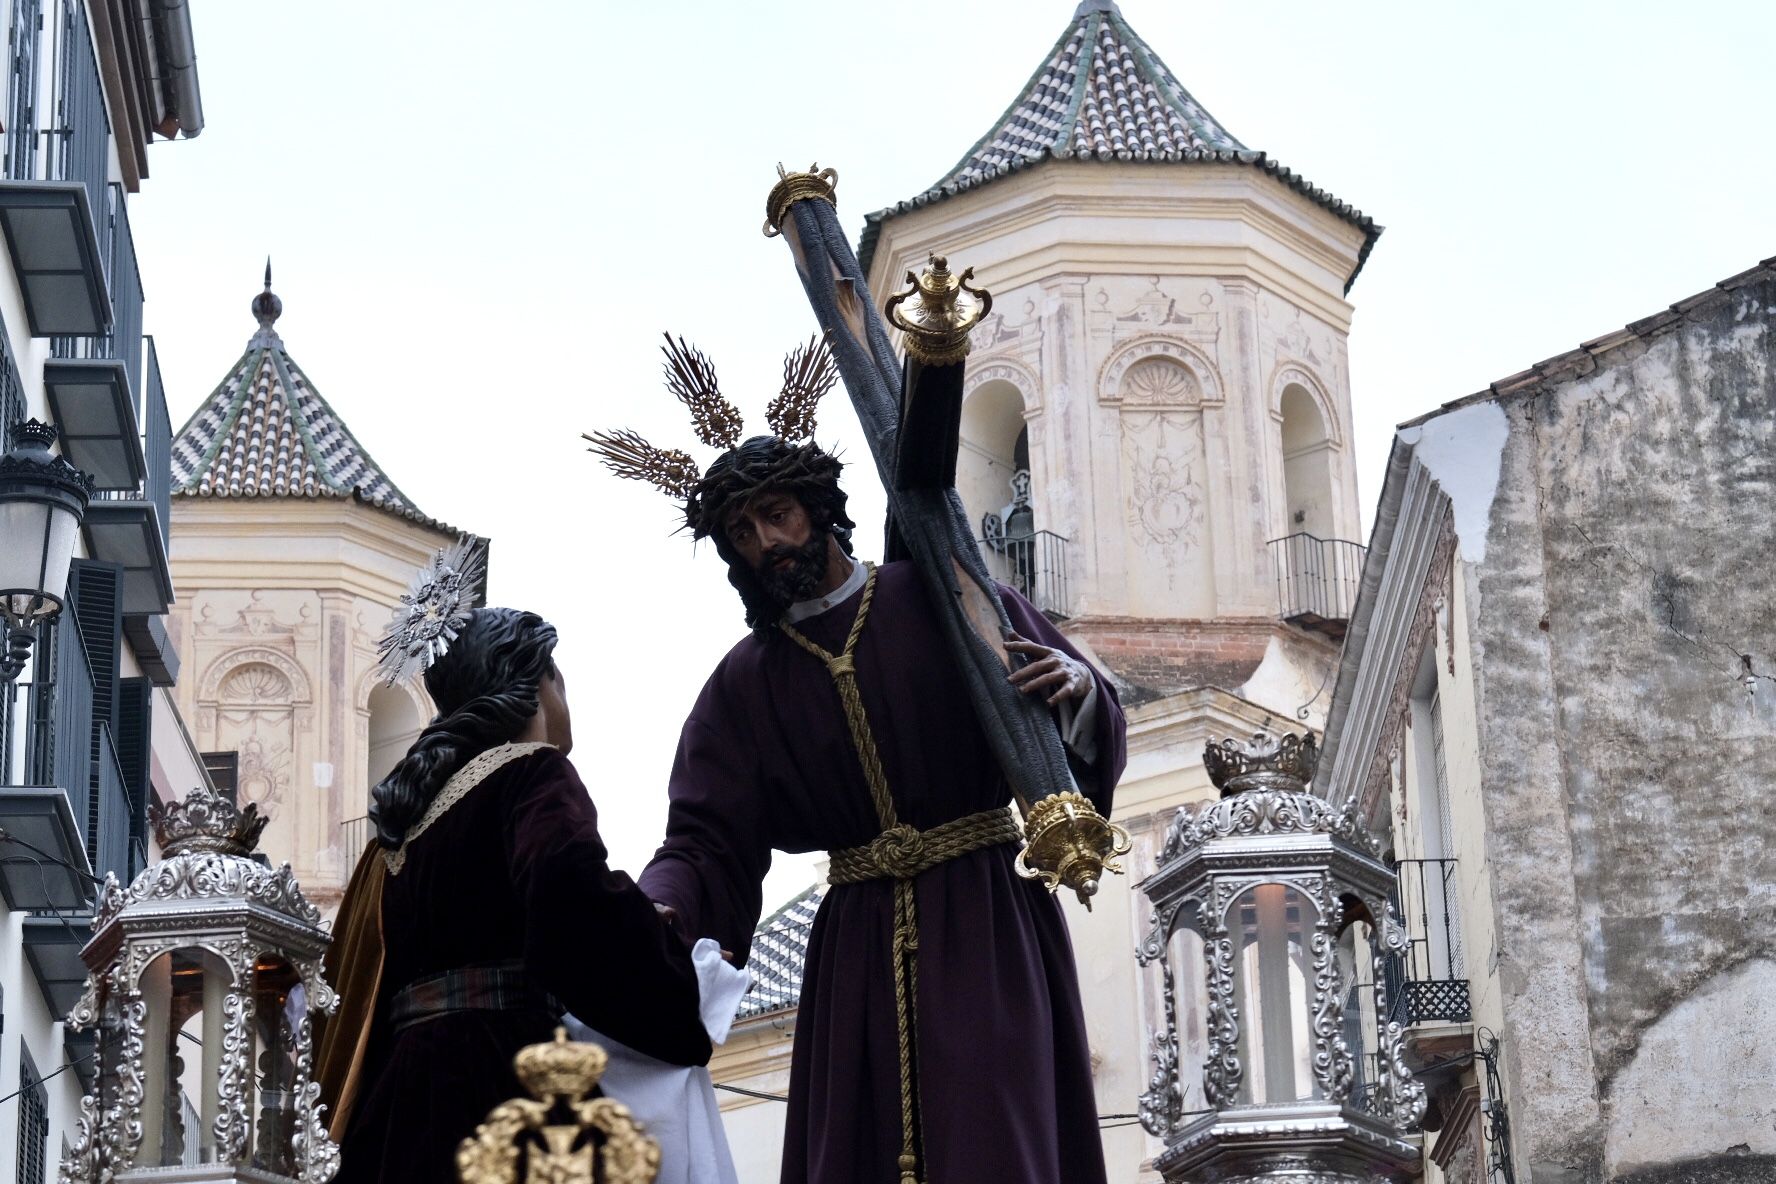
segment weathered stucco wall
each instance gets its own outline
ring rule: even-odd
[[[1681,1018],[1743,963],[1776,955],[1776,750],[1775,530],[1776,484],[1776,282],[1768,277],[1706,301],[1660,332],[1609,349],[1590,372],[1505,401],[1510,424],[1474,607],[1487,816],[1496,905],[1519,1151],[1536,1182],[1605,1179],[1727,1181],[1767,1179],[1775,1144],[1768,1059],[1748,1055],[1768,1037],[1758,1026],[1703,1025]],[[1644,1044],[1658,1025],[1718,1041],[1747,1055],[1679,1056]]]

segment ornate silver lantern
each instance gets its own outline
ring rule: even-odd
[[[1167,1143],[1154,1165],[1168,1182],[1223,1184],[1251,1181],[1338,1184],[1404,1181],[1418,1175],[1420,1159],[1413,1131],[1425,1111],[1424,1090],[1403,1063],[1401,1025],[1389,1021],[1382,968],[1387,953],[1404,949],[1406,937],[1389,902],[1396,878],[1352,815],[1307,792],[1319,756],[1311,734],[1208,744],[1203,760],[1221,800],[1181,809],[1167,831],[1157,871],[1141,887],[1153,904],[1152,925],[1137,954],[1143,967],[1158,970],[1162,1018],[1153,1042],[1154,1075],[1139,1104],[1143,1127]]]
[[[98,1029],[98,1071],[93,1089],[83,1101],[77,1141],[60,1168],[61,1184],[100,1184],[138,1180],[323,1184],[337,1171],[338,1151],[326,1135],[312,1072],[312,1015],[334,1009],[336,997],[321,975],[320,962],[329,940],[317,909],[305,899],[287,864],[275,870],[254,849],[267,821],[250,805],[243,811],[221,793],[200,788],[152,817],[163,856],[125,888],[108,876],[94,923],[95,936],[81,953],[90,970],[85,993],[67,1020],[74,1029]]]

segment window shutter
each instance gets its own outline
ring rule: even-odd
[[[147,846],[147,807],[150,797],[151,734],[153,682],[148,676],[120,679],[114,737],[118,758],[130,807],[130,834],[133,849],[145,851]],[[141,870],[132,866],[132,872]]]
[[[202,752],[201,759],[215,789],[225,794],[231,802],[237,800],[239,774],[239,752],[232,751]]]
[[[92,693],[89,770],[85,814],[87,855],[96,872],[102,875],[100,841],[104,796],[100,791],[102,750],[100,729],[111,726],[114,740],[120,661],[122,615],[121,610],[123,571],[122,565],[77,558],[72,565],[68,587],[68,600],[91,673]]]
[[[86,651],[94,682],[93,713],[95,722],[114,722],[120,664],[123,566],[78,558],[73,564],[68,587],[68,596]]]

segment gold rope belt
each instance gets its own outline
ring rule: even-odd
[[[829,884],[852,884],[884,879],[909,880],[926,870],[972,852],[994,846],[1019,842],[1023,836],[1009,807],[1000,807],[959,818],[924,831],[902,824],[886,829],[867,845],[830,852]]]
[[[1009,809],[988,810],[922,831],[899,822],[857,684],[854,654],[873,600],[877,571],[869,567],[860,605],[842,652],[835,656],[782,621],[779,626],[790,639],[825,665],[835,684],[883,832],[868,845],[832,852],[831,884],[893,879],[895,920],[892,942],[899,1052],[902,1146],[899,1158],[900,1184],[919,1184],[919,1140],[915,1105],[916,1079],[914,1070],[918,928],[914,877],[922,871],[975,850],[1022,838]]]

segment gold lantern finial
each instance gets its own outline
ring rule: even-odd
[[[460,1184],[533,1184],[591,1184],[600,1179],[610,1184],[652,1184],[660,1168],[660,1147],[622,1104],[606,1097],[587,1100],[605,1071],[608,1055],[596,1044],[569,1041],[565,1029],[557,1028],[554,1042],[524,1047],[513,1060],[516,1074],[532,1097],[511,1100],[498,1106],[457,1151],[457,1165]]]
[[[1031,806],[1025,821],[1026,844],[1015,863],[1015,871],[1025,879],[1038,879],[1053,892],[1063,885],[1072,889],[1088,908],[1105,872],[1123,874],[1118,858],[1132,850],[1132,839],[1124,828],[1105,819],[1085,796],[1074,791],[1046,797]]]
[[[969,333],[992,309],[991,293],[970,285],[974,273],[971,267],[956,275],[949,270],[946,256],[931,254],[928,267],[916,277],[910,270],[906,275],[907,289],[889,298],[884,310],[889,321],[906,334],[906,353],[927,366],[950,365],[962,361],[970,350]]]

